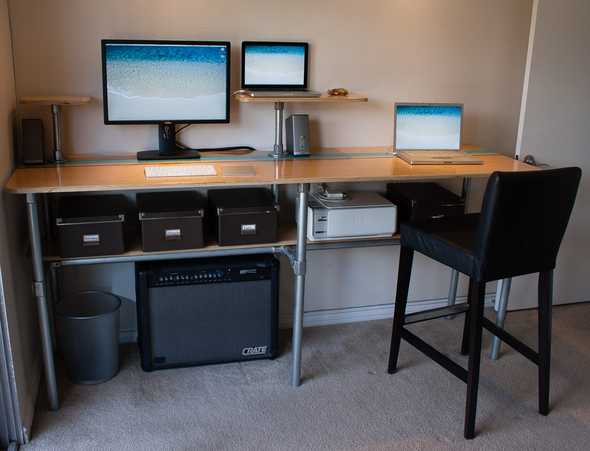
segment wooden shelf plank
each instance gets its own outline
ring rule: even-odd
[[[92,98],[88,96],[26,96],[19,99],[19,104],[31,104],[47,106],[56,105],[82,105],[90,103],[92,100]]]
[[[149,259],[150,256],[157,258],[164,256],[171,259],[178,258],[183,258],[183,256],[204,253],[202,254],[225,250],[237,250],[289,246],[294,246],[296,243],[296,226],[293,224],[289,224],[280,227],[278,241],[271,243],[266,243],[243,245],[221,246],[215,242],[211,242],[202,248],[171,251],[144,252],[139,241],[132,244],[127,252],[117,255],[74,258],[63,258],[57,255],[55,250],[49,250],[48,254],[55,254],[45,256],[45,261],[50,263],[69,262],[75,264],[78,260],[82,265],[84,261],[91,260],[95,263],[100,263],[101,258],[102,259],[114,262],[115,260],[128,261],[136,259]],[[329,245],[347,243],[352,243],[356,244],[365,242],[367,243],[383,241],[390,239],[392,244],[396,243],[400,236],[396,234],[390,238],[376,237],[365,237],[315,241],[308,240],[307,243],[315,249],[320,249],[325,245],[327,249]]]
[[[350,93],[346,96],[330,96],[326,93],[324,93],[318,97],[279,97],[281,96],[273,97],[252,97],[246,94],[235,94],[234,98],[240,102],[247,103],[273,103],[277,102],[288,103],[339,103],[362,102],[368,102],[368,97],[364,95],[355,93]]]

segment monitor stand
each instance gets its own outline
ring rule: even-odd
[[[158,124],[158,130],[159,150],[142,151],[137,153],[137,160],[141,161],[150,160],[171,160],[194,159],[200,159],[200,154],[198,151],[179,148],[176,143],[176,132],[175,125],[170,122],[166,122]]]

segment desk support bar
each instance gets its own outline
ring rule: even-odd
[[[275,102],[274,106],[275,110],[275,131],[274,135],[275,139],[274,143],[272,156],[275,158],[282,158],[286,155],[284,154],[283,139],[283,124],[284,102]]]
[[[496,324],[499,328],[503,328],[507,312],[507,307],[509,295],[511,287],[512,278],[506,278],[508,279],[499,280],[497,290],[495,303],[496,317]],[[501,339],[496,336],[494,336],[492,340],[492,347],[490,357],[493,361],[498,359],[501,344]]]
[[[297,237],[295,259],[293,263],[293,267],[295,275],[295,291],[293,311],[292,346],[292,354],[291,385],[296,387],[300,385],[301,381],[301,360],[304,306],[305,283],[306,267],[306,243],[307,221],[307,200],[309,189],[309,184],[299,184],[298,187],[296,211],[297,219]]]
[[[32,254],[33,274],[33,284],[34,292],[37,302],[39,323],[44,367],[47,387],[49,406],[51,410],[57,410],[59,407],[58,393],[56,380],[52,341],[48,307],[46,292],[46,286],[44,278],[44,270],[40,227],[39,226],[38,205],[37,201],[38,195],[34,194],[27,194],[26,198],[30,240]]]

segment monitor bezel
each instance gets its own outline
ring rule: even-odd
[[[461,151],[463,144],[463,127],[464,105],[463,103],[454,103],[422,102],[424,103],[416,102],[396,102],[394,105],[394,115],[393,138],[393,151],[397,153],[401,151],[428,151],[432,150],[445,151]],[[397,138],[396,134],[397,130],[397,110],[399,106],[435,106],[460,107],[461,109],[460,129],[459,144],[459,149],[443,149],[439,148],[419,149],[412,148],[406,149],[397,147]]]
[[[121,125],[154,124],[168,123],[179,124],[199,124],[230,123],[230,95],[231,73],[231,43],[228,41],[204,41],[182,40],[154,40],[108,39],[101,39],[101,46],[102,68],[103,95],[103,103],[104,125]],[[138,120],[110,120],[108,112],[108,99],[107,84],[106,61],[106,46],[110,44],[132,44],[167,45],[198,45],[225,46],[227,50],[226,79],[226,111],[225,118],[221,119],[168,119],[164,118],[160,119]]]
[[[242,41],[241,46],[241,88],[249,90],[291,90],[295,91],[300,90],[306,90],[308,86],[308,71],[309,49],[309,43],[305,42],[289,42],[267,41]],[[304,47],[304,81],[302,85],[284,84],[245,84],[245,55],[247,46],[276,46],[299,47]]]

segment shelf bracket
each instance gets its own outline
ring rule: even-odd
[[[294,247],[284,246],[280,248],[280,253],[287,257],[295,275],[301,275],[305,274],[306,270],[306,262],[298,260],[296,256]]]

